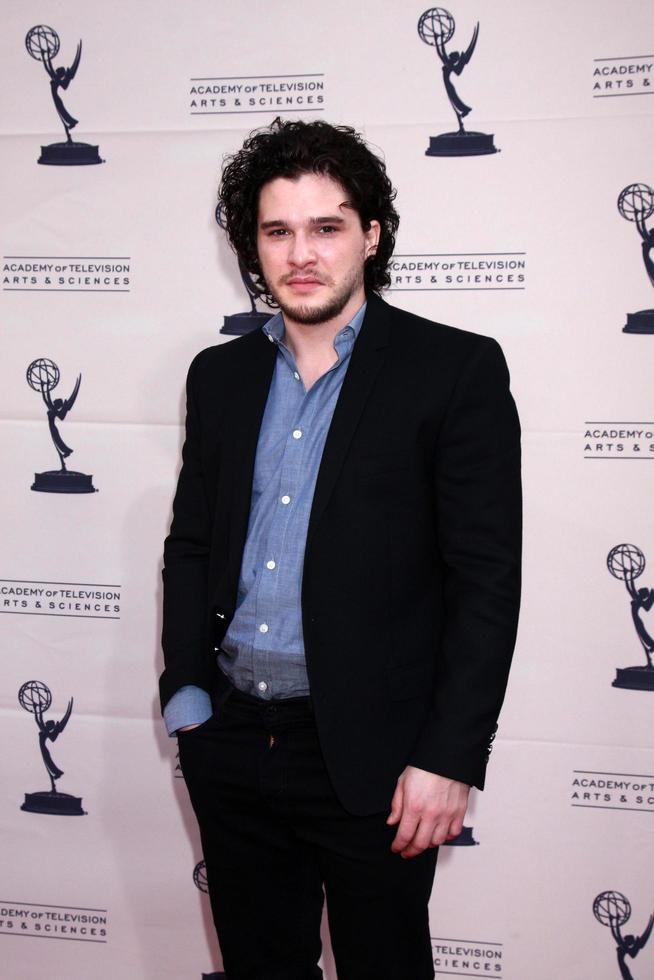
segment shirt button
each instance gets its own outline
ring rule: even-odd
[[[259,627],[259,631],[264,634],[268,632],[269,627],[266,623],[262,623]]]
[[[269,570],[273,570],[276,566],[276,562],[274,560],[270,560],[266,562],[266,566]]]
[[[257,684],[257,686],[259,691],[264,692],[267,690],[268,686],[266,682],[262,681]]]
[[[300,376],[298,372],[296,371],[294,371],[293,375],[296,380],[300,380]]]
[[[285,495],[281,497],[281,503],[285,505],[289,504],[291,499],[289,495]]]
[[[272,335],[271,334],[267,334],[268,338],[270,342],[274,342],[274,339]]]
[[[299,440],[302,436],[302,431],[298,429],[295,429],[292,434],[294,439]]]

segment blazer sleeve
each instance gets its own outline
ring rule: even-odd
[[[160,678],[160,690],[162,709],[177,690],[186,685],[192,685],[210,691],[211,678],[208,637],[208,566],[212,521],[203,470],[201,448],[201,423],[197,403],[197,374],[202,358],[201,353],[192,362],[187,376],[185,440],[182,452],[182,465],[174,498],[172,525],[164,544],[162,641],[165,669]]]
[[[479,343],[465,364],[456,383],[439,436],[434,464],[434,485],[437,513],[437,541],[444,569],[443,595],[445,612],[431,707],[408,763],[483,789],[486,767],[506,687],[517,627],[520,594],[521,530],[520,428],[515,405],[509,389],[509,375],[500,346],[490,338],[479,338]]]

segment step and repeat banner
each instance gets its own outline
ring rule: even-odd
[[[5,4],[2,36],[1,429],[3,437],[0,592],[2,756],[0,942],[4,976],[13,980],[111,978],[189,980],[222,977],[220,952],[212,933],[202,855],[175,749],[159,718],[161,554],[179,462],[186,368],[196,351],[259,327],[266,318],[228,246],[215,207],[221,161],[253,129],[280,115],[355,125],[385,157],[402,218],[388,300],[423,316],[494,336],[504,346],[524,427],[525,593],[515,664],[483,795],[475,792],[462,837],[441,850],[430,910],[436,975],[508,980],[634,980],[653,976],[654,718],[654,405],[654,7],[647,1],[447,0],[447,8],[386,0],[336,1],[311,10],[298,0],[200,0],[105,4],[46,0]],[[324,975],[337,980],[325,925]]]

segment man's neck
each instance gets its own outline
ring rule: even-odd
[[[284,339],[287,346],[296,359],[312,358],[326,352],[333,352],[334,346],[334,339],[343,328],[348,325],[365,301],[365,293],[363,289],[350,299],[342,311],[335,317],[322,323],[314,324],[306,324],[295,321],[283,314],[285,332]]]

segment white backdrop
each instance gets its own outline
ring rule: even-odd
[[[616,668],[646,664],[623,583],[608,573],[605,559],[612,546],[629,541],[654,560],[651,502],[654,448],[651,384],[654,336],[623,334],[626,315],[654,305],[636,226],[622,219],[615,204],[621,189],[637,181],[654,186],[654,7],[645,0],[451,2],[448,7],[457,25],[448,49],[465,50],[479,20],[479,44],[455,87],[472,109],[465,127],[494,134],[498,154],[447,159],[424,156],[430,137],[455,127],[435,49],[422,44],[415,27],[427,4],[337,0],[314,11],[296,0],[83,3],[79,0],[9,1],[0,38],[2,160],[1,428],[3,439],[0,594],[3,664],[0,692],[5,793],[0,808],[3,881],[0,912],[3,976],[15,980],[203,977],[221,969],[206,897],[193,881],[202,857],[188,799],[158,712],[160,561],[178,463],[186,367],[198,349],[230,339],[219,332],[224,316],[249,308],[238,270],[213,216],[221,158],[278,113],[356,125],[382,151],[397,189],[401,224],[391,302],[422,315],[497,337],[506,352],[524,428],[526,531],[524,606],[514,668],[484,793],[474,795],[468,821],[476,846],[442,848],[431,907],[436,975],[490,976],[516,980],[619,980],[615,940],[593,913],[594,898],[609,889],[626,895],[633,911],[621,931],[641,936],[653,911],[654,757],[651,735],[654,692],[612,688]],[[63,139],[43,65],[28,56],[23,38],[38,23],[52,26],[62,41],[53,65],[69,67],[82,38],[81,64],[62,101],[79,122],[73,138],[100,146],[101,166],[38,166],[40,147]],[[68,398],[81,373],[79,396],[59,429],[73,452],[69,466],[91,475],[97,494],[31,492],[35,473],[58,468],[41,395],[26,384],[26,367],[40,356],[56,361],[62,376],[53,397]],[[67,816],[21,811],[26,794],[49,790],[34,719],[18,704],[18,690],[27,680],[41,680],[53,694],[46,720],[60,720],[73,696],[72,716],[50,752],[64,772],[57,789],[81,798],[85,815]],[[653,976],[654,938],[630,963],[633,980]],[[515,261],[514,282],[499,278],[499,259]],[[490,281],[475,282],[474,262],[491,264]],[[241,90],[201,95],[196,88],[241,85]],[[326,978],[336,979],[325,933]],[[409,262],[449,263],[420,273]],[[648,565],[635,587],[654,586]]]

